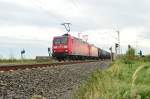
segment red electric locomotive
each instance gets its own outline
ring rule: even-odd
[[[53,42],[52,50],[53,52],[52,56],[57,59],[60,60],[67,60],[65,59],[74,60],[90,59],[98,59],[98,48],[93,45],[91,45],[84,41],[78,38],[72,36],[68,34],[64,34],[64,35],[56,37],[54,37]]]

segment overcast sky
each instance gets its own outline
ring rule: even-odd
[[[117,34],[116,30],[120,31],[121,40],[121,44],[122,54],[126,51],[128,43],[137,49],[137,51],[142,50],[146,54],[150,54],[150,1],[148,0],[0,0],[0,57],[8,58],[12,56],[19,58],[20,56],[20,50],[25,49],[27,58],[33,58],[40,55],[47,55],[47,48],[51,47],[52,37],[57,36],[64,34],[66,32],[64,28],[60,24],[64,22],[68,22],[72,23],[71,30],[70,34],[77,37],[79,32],[83,34],[80,35],[89,35],[88,40],[91,43],[106,50],[112,45],[114,48],[114,43],[118,41],[116,40]]]

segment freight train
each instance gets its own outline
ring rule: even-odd
[[[63,60],[77,60],[94,59],[110,59],[110,53],[102,49],[95,46],[84,41],[83,40],[70,35],[71,34],[63,34],[65,35],[54,37],[53,39],[52,50],[52,54],[53,58],[54,58],[60,61]]]

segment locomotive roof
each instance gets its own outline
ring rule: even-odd
[[[78,40],[82,41],[84,43],[90,44],[89,45],[97,48],[105,52],[105,53],[109,53],[109,52],[105,50],[95,46],[94,44],[91,44],[79,38],[72,36],[69,34],[65,34],[61,36],[56,36],[56,38],[63,37],[68,37],[69,36]]]
[[[74,38],[83,42],[84,43],[86,43],[92,46],[96,47],[94,44],[91,44],[87,42],[82,39],[72,36],[69,34],[65,34],[61,36],[56,36],[56,38],[62,37],[66,37],[70,36]],[[99,47],[97,47],[97,48],[98,48]]]

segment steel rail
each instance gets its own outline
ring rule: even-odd
[[[76,62],[64,62],[54,63],[50,63],[36,64],[24,64],[10,65],[0,66],[0,70],[1,72],[4,71],[12,71],[19,70],[28,69],[26,68],[30,69],[35,68],[39,68],[40,66],[40,68],[44,67],[48,67],[59,66],[64,65],[75,64],[84,63],[93,62],[97,62],[95,61],[78,61]]]

